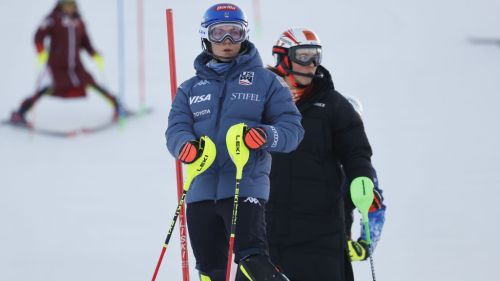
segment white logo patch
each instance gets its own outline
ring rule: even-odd
[[[278,132],[274,126],[270,126],[271,129],[273,133],[273,143],[271,144],[271,148],[273,148],[277,146],[278,145],[279,137]]]
[[[247,100],[251,101],[260,102],[261,101],[258,94],[252,93],[232,93],[231,96],[231,100]]]
[[[314,103],[313,105],[315,106],[324,108],[326,106],[325,103]]]
[[[193,115],[194,117],[198,117],[209,114],[211,113],[210,109],[206,109],[196,112],[194,112]]]
[[[193,96],[189,98],[189,102],[190,104],[203,102],[206,101],[210,101],[211,97],[211,94],[206,95],[194,96]]]
[[[252,197],[248,197],[242,202],[247,202],[253,204],[257,204],[257,205],[261,206],[260,201],[256,198]]]
[[[240,75],[239,80],[239,84],[242,85],[248,86],[253,84],[254,72],[242,72]]]
[[[202,80],[200,81],[193,86],[193,88],[197,87],[198,86],[210,85],[210,82],[207,80]]]

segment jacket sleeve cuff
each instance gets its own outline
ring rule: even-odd
[[[180,151],[182,147],[185,143],[194,139],[195,138],[186,135],[186,136],[181,137],[176,146],[175,145],[175,150],[173,152],[176,159],[178,159]]]
[[[270,148],[272,149],[276,148],[278,145],[279,139],[279,135],[277,130],[274,126],[268,125],[262,125],[258,127],[260,127],[264,129],[266,133],[266,144],[261,148],[264,149]]]

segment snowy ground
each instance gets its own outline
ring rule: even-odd
[[[500,195],[499,150],[500,46],[481,46],[468,44],[468,37],[500,37],[500,2],[495,0],[347,1],[261,0],[261,29],[255,26],[251,38],[260,50],[265,62],[272,63],[271,47],[280,32],[290,26],[307,26],[316,31],[324,43],[324,65],[332,70],[336,86],[340,92],[360,98],[364,102],[366,127],[374,150],[374,159],[388,206],[386,227],[375,255],[375,264],[378,280],[492,280],[496,274],[495,266],[500,257],[500,247],[496,244],[494,235],[500,231],[495,205]],[[166,7],[174,8],[176,44],[179,82],[193,75],[192,62],[199,50],[198,25],[203,11],[216,1],[148,1],[145,5],[147,104],[156,108],[153,115],[130,121],[123,130],[117,128],[94,135],[72,139],[58,139],[28,134],[4,127],[0,129],[0,280],[18,281],[35,280],[150,280],[176,204],[174,161],[165,149],[163,136],[170,103],[166,33],[164,16]],[[0,0],[1,69],[0,117],[5,119],[34,88],[37,75],[32,37],[35,29],[56,0],[12,1]],[[110,117],[111,111],[102,99],[91,93],[89,99],[70,102],[47,98],[38,104],[30,118],[41,126],[63,129],[98,123]],[[106,75],[95,74],[112,89],[117,90],[116,1],[85,0],[80,6],[94,44],[106,59]],[[126,101],[130,108],[138,108],[135,1],[126,1]],[[177,228],[159,274],[159,280],[181,280]],[[355,268],[357,280],[371,280],[369,263],[356,263]],[[255,14],[251,1],[233,1],[246,10],[253,23]],[[191,279],[197,281],[194,260],[191,256]]]

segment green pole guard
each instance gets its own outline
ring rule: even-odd
[[[366,239],[367,237],[367,243],[371,245],[371,237],[369,229],[369,224],[368,211],[371,206],[374,199],[374,192],[373,194],[374,186],[373,181],[367,177],[356,177],[351,183],[350,188],[351,198],[354,204],[360,213],[362,217],[365,229]]]
[[[192,163],[188,164],[186,168],[186,180],[184,183],[183,188],[186,192],[189,188],[193,179],[202,173],[210,167],[214,161],[216,157],[216,146],[210,138],[206,136],[202,136],[199,142],[199,146],[202,150],[202,154],[197,160]]]
[[[249,158],[249,150],[244,143],[243,138],[245,129],[247,124],[241,123],[234,125],[230,127],[226,135],[226,145],[230,156],[236,167],[237,172],[236,177],[237,180],[241,180],[243,172],[243,168],[246,164]]]

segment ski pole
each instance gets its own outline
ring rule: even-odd
[[[368,215],[369,209],[372,204],[374,197],[373,191],[374,187],[372,180],[366,177],[358,177],[352,181],[350,187],[351,197],[354,204],[360,213],[362,217],[363,222],[367,241],[369,248],[368,255],[369,253],[372,276],[373,281],[376,281],[375,275],[374,264],[372,254],[372,247],[371,236],[369,226],[369,219]]]
[[[469,38],[469,42],[472,44],[491,45],[498,45],[500,48],[500,39],[498,38],[486,38],[472,37],[474,38]]]
[[[172,233],[174,228],[181,209],[184,204],[184,200],[193,179],[202,173],[211,166],[216,156],[216,149],[215,145],[208,136],[202,136],[200,139],[200,147],[203,151],[201,156],[194,162],[187,165],[186,180],[183,187],[183,191],[174,216],[169,229],[153,276],[152,281],[156,280],[157,275],[163,258],[165,253]]]
[[[226,281],[230,280],[231,267],[235,233],[236,226],[238,205],[239,193],[239,187],[241,179],[242,179],[243,169],[247,162],[249,158],[249,150],[245,145],[243,141],[243,134],[246,127],[245,123],[241,123],[231,126],[226,135],[226,143],[229,154],[236,167],[236,185],[234,198],[231,224],[229,246],[227,266],[226,277]]]
[[[37,93],[41,90],[42,86],[42,82],[48,70],[48,66],[47,65],[43,65],[41,70],[39,70],[37,76],[35,84],[35,89],[34,93]],[[33,121],[31,122],[33,126],[34,125],[36,118],[36,113],[33,107],[32,109],[32,113],[33,117],[32,119]],[[51,86],[53,86],[52,84]]]

